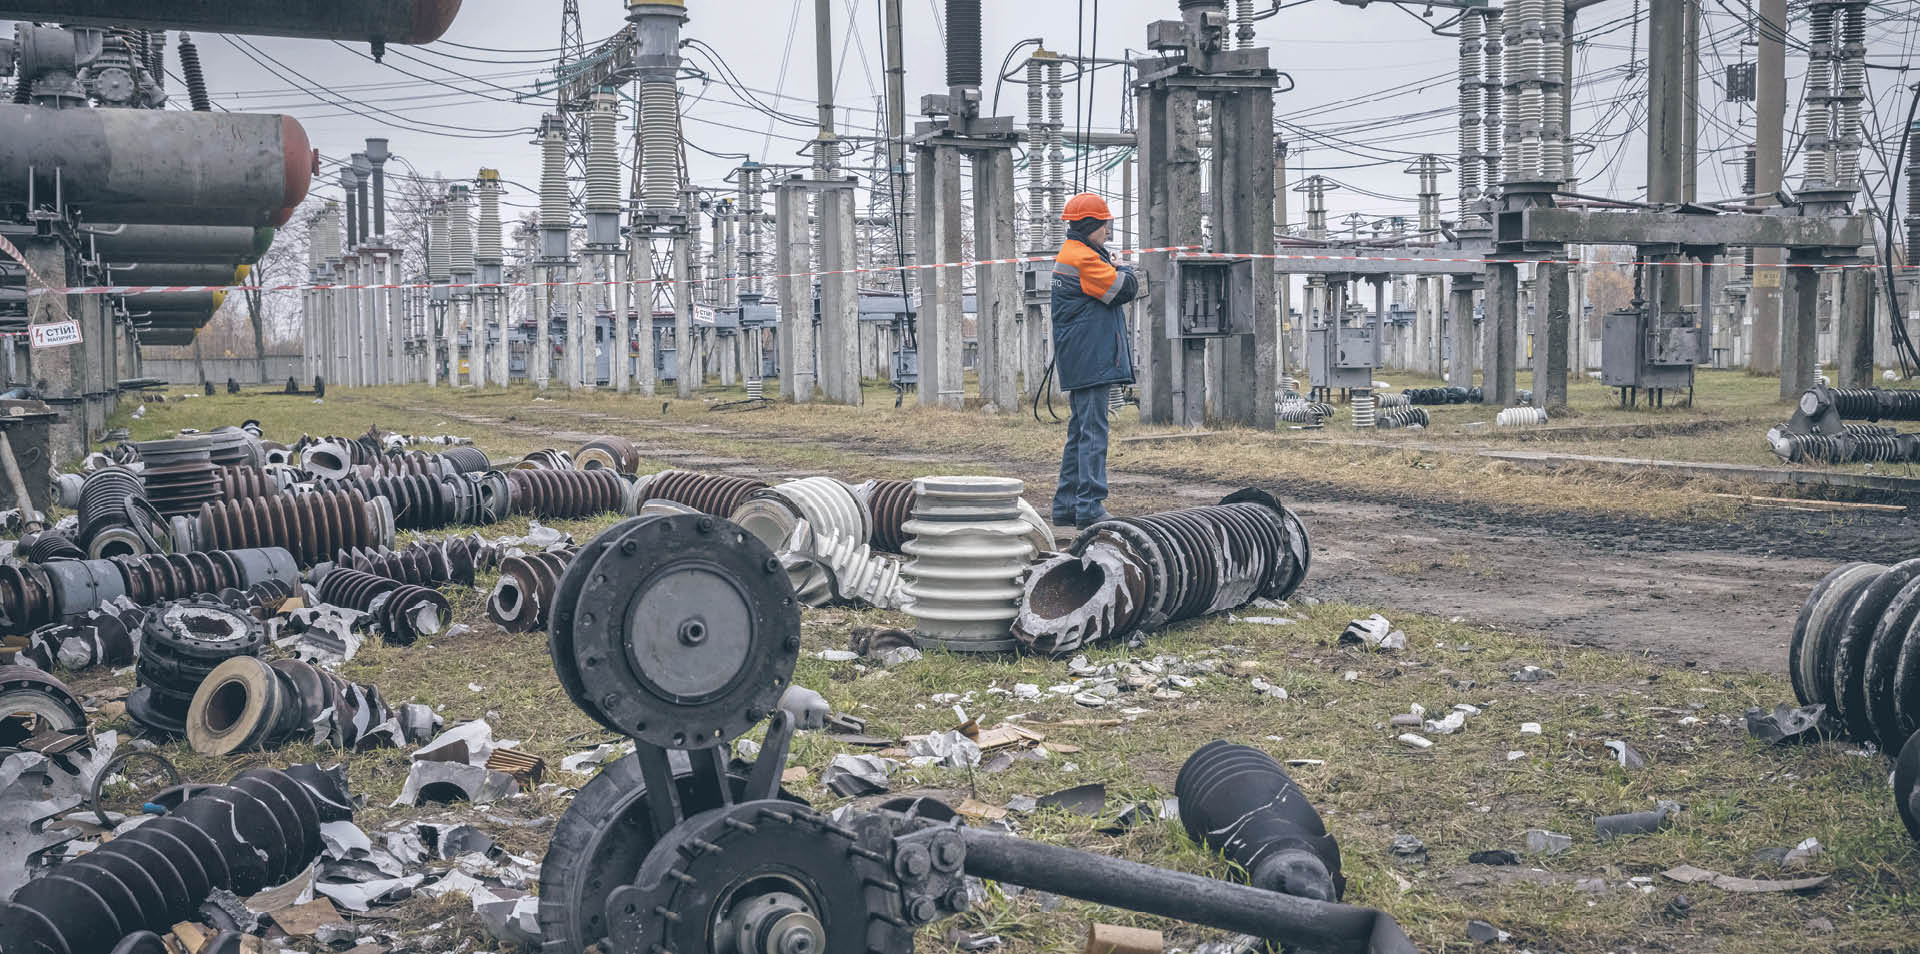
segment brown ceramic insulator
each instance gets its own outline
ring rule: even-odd
[[[640,458],[638,450],[631,441],[623,437],[608,435],[592,439],[581,446],[572,456],[577,469],[586,470],[604,467],[613,469],[620,473],[631,475],[637,471]]]
[[[342,486],[351,486],[368,498],[386,497],[393,509],[396,526],[402,529],[431,529],[446,525],[453,518],[439,478],[417,474],[384,474],[377,476],[355,476],[339,482]]]
[[[356,490],[326,490],[302,494],[281,494],[269,497],[247,498],[202,505],[199,518],[200,543],[208,551],[260,547],[283,547],[291,551],[302,566],[312,566],[343,549],[374,544],[365,496]]]
[[[870,511],[872,528],[869,545],[879,552],[899,553],[908,538],[902,527],[910,518],[915,493],[913,481],[877,479],[866,482],[856,489],[856,496]]]
[[[223,467],[217,470],[221,493],[220,497],[224,499],[236,499],[246,497],[262,497],[280,494],[284,491],[272,475],[263,468],[248,465]]]
[[[560,579],[575,556],[577,549],[569,549],[507,558],[501,562],[499,581],[488,599],[488,617],[506,630],[513,632],[531,631],[544,625],[547,611],[551,604]]]
[[[514,465],[515,469],[543,469],[566,470],[575,469],[572,457],[568,452],[556,449],[542,449],[528,454],[520,461]]]
[[[465,445],[450,447],[439,455],[458,472],[469,473],[487,470],[491,467],[491,463],[484,452],[475,447]]]
[[[41,566],[0,564],[0,622],[10,632],[24,632],[52,622],[53,609],[50,584]]]
[[[57,559],[85,559],[84,552],[79,547],[72,536],[61,532],[46,530],[23,539],[21,551],[29,562],[42,563]]]
[[[450,604],[446,598],[434,590],[409,584],[401,584],[388,594],[383,605],[377,609],[382,631],[388,641],[401,644],[412,644],[418,637],[436,635],[442,631],[450,617]]]
[[[225,551],[167,554],[146,554],[111,558],[123,577],[129,600],[143,605],[176,600],[240,587],[243,575],[230,554]]]
[[[139,475],[124,467],[109,467],[89,474],[83,484],[78,508],[79,518],[78,538],[83,544],[90,539],[99,528],[125,523],[125,500],[131,496],[145,495],[145,488]]]
[[[458,581],[449,554],[442,548],[429,544],[416,544],[398,552],[381,548],[356,548],[338,553],[334,561],[336,566],[347,567],[409,584],[431,587]],[[462,583],[472,584],[472,573],[469,564]]]
[[[513,487],[513,511],[543,518],[564,518],[579,517],[616,510],[621,506],[625,483],[615,472],[605,469],[586,471],[540,469],[516,469],[507,473]]]
[[[703,513],[723,517],[729,517],[751,493],[769,486],[766,482],[753,478],[675,470],[659,474],[647,488],[646,497],[650,499],[664,499],[690,506]]]

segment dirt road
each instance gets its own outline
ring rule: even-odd
[[[1743,520],[1713,524],[1657,522],[1575,515],[1508,514],[1482,507],[1370,498],[1367,493],[1329,485],[1272,488],[1300,513],[1312,535],[1314,566],[1302,595],[1436,615],[1507,629],[1538,632],[1569,643],[1646,653],[1676,664],[1782,673],[1794,619],[1804,595],[1827,570],[1847,559],[1897,560],[1920,551],[1920,530],[1902,516],[1756,510]],[[812,442],[704,423],[698,426],[622,420],[557,406],[542,409],[543,424],[450,414],[443,408],[419,409],[475,426],[505,429],[562,443],[613,430],[638,441],[647,455],[705,469],[765,474],[764,461],[711,457],[700,441],[719,438],[767,447]],[[1114,474],[1110,507],[1115,513],[1148,512],[1216,501],[1237,487],[1171,474]],[[828,446],[847,459],[924,460],[945,469],[1003,473],[1027,480],[1030,499],[1045,512],[1054,468],[1039,463],[883,453],[849,441]],[[555,428],[568,418],[579,422],[578,432]]]

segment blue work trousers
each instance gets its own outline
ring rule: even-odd
[[[1109,409],[1110,387],[1104,385],[1071,391],[1067,441],[1062,456],[1058,486],[1052,504],[1052,520],[1064,526],[1105,516],[1103,502],[1108,494],[1106,461],[1109,441]]]

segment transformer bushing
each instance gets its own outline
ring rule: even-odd
[[[471,298],[476,266],[474,236],[470,204],[471,188],[462,182],[449,186],[445,207],[447,227],[448,267],[450,279],[457,287],[452,290],[452,297],[463,300]]]
[[[542,168],[538,222],[541,238],[540,256],[547,261],[564,261],[569,257],[568,236],[570,229],[570,216],[567,181],[566,138],[565,121],[557,115],[547,114],[541,121]]]
[[[495,169],[480,169],[478,176],[479,208],[475,258],[478,281],[487,284],[497,284],[501,282],[504,261],[500,204],[501,186],[499,172]]]
[[[604,89],[594,94],[592,107],[587,116],[589,143],[586,159],[587,173],[586,207],[587,219],[587,241],[588,245],[608,249],[617,249],[620,243],[621,183],[618,143],[619,116],[617,95]]]
[[[910,560],[905,570],[907,607],[925,642],[959,652],[999,652],[1017,647],[1009,628],[1019,612],[1020,579],[1035,551],[1016,502],[1025,488],[1018,479],[986,477],[929,477],[916,480],[912,518],[902,529],[913,537],[901,547]]]

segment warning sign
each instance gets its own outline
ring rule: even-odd
[[[1779,268],[1754,268],[1752,283],[1755,288],[1781,288],[1781,274]]]
[[[72,346],[81,342],[81,333],[77,322],[69,320],[36,324],[30,326],[31,340],[31,348],[35,350]]]

